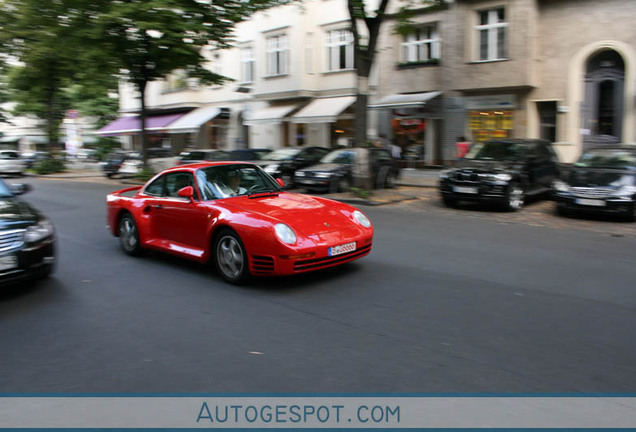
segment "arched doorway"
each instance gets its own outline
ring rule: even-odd
[[[586,65],[585,84],[585,97],[582,107],[582,121],[585,132],[584,139],[584,148],[601,145],[621,142],[623,138],[623,127],[625,80],[625,67],[623,59],[615,50],[605,50],[590,57]]]

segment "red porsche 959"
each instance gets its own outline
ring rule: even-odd
[[[230,283],[242,283],[250,276],[274,276],[296,274],[338,265],[363,257],[371,252],[373,237],[373,229],[370,221],[362,212],[349,205],[324,198],[284,192],[282,180],[275,180],[253,163],[215,162],[180,166],[163,171],[143,186],[128,188],[107,195],[107,224],[113,235],[119,237],[120,246],[128,255],[138,255],[145,249],[159,250],[200,262],[213,262],[221,276]]]

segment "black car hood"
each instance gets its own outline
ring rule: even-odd
[[[42,218],[41,214],[34,208],[26,202],[14,197],[0,197],[0,229],[5,230],[7,229],[22,228],[35,224]]]
[[[344,164],[330,163],[323,163],[319,164],[313,165],[298,171],[309,172],[334,172],[339,171],[346,168],[348,166]]]
[[[636,173],[628,171],[611,170],[605,169],[579,168],[574,168],[565,172],[562,178],[571,186],[576,187],[619,187],[625,185],[633,185],[633,179],[636,175]]]
[[[478,172],[484,172],[488,173],[506,171],[515,169],[521,164],[517,161],[502,161],[482,160],[464,159],[457,164],[456,169]]]

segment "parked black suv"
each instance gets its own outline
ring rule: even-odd
[[[445,170],[440,173],[440,190],[444,203],[451,208],[459,201],[490,201],[499,202],[509,211],[519,210],[523,205],[526,196],[550,193],[553,181],[558,174],[558,159],[549,142],[545,140],[523,139],[502,139],[473,144],[465,158],[453,169]]]

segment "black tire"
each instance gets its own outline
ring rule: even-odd
[[[522,185],[516,182],[511,182],[508,187],[504,204],[504,210],[512,212],[517,211],[521,209],[524,205],[525,195],[524,190]]]
[[[558,203],[556,205],[556,211],[557,215],[564,217],[568,217],[570,215],[570,211],[562,204]]]
[[[213,258],[216,269],[223,279],[232,284],[238,285],[243,283],[249,279],[250,275],[248,257],[244,246],[240,238],[236,232],[228,229],[223,229],[216,237],[213,244]]]
[[[627,220],[630,222],[636,222],[636,202],[633,204],[632,205],[631,210],[627,215]]]
[[[457,202],[456,198],[450,196],[444,195],[442,195],[442,199],[445,205],[450,208],[455,208],[457,204]]]
[[[142,250],[139,238],[139,232],[135,221],[132,215],[126,212],[121,218],[119,222],[119,238],[120,246],[125,253],[132,256],[139,256],[142,252]]]
[[[106,173],[106,177],[108,178],[112,178],[114,174],[112,173]]]

